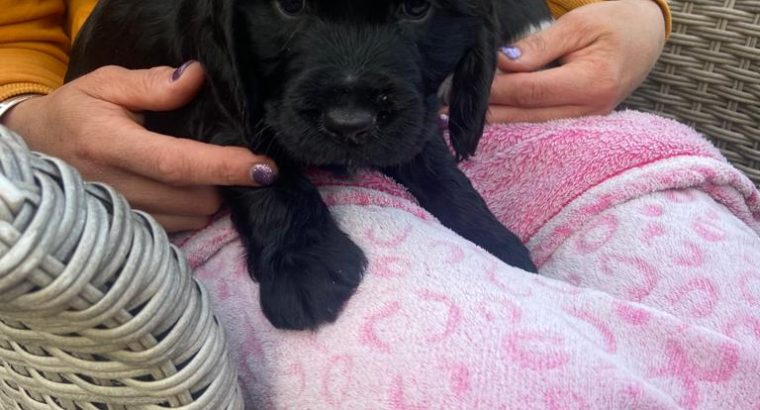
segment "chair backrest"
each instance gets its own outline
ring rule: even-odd
[[[661,114],[691,125],[711,139],[729,160],[760,186],[760,0],[697,0],[691,1],[669,0],[673,15],[672,34],[661,57],[646,82],[622,106]]]

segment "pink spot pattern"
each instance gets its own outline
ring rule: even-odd
[[[412,229],[412,225],[408,225],[399,232],[388,233],[387,230],[370,228],[365,232],[365,236],[368,241],[373,244],[385,248],[389,248],[391,249],[399,247],[408,237]]]
[[[460,396],[464,395],[470,388],[470,370],[466,366],[462,365],[458,365],[452,369],[451,380],[452,390],[456,396]]]
[[[695,200],[695,196],[693,192],[686,190],[670,190],[664,195],[671,203],[679,204],[691,202]]]
[[[709,278],[699,277],[687,281],[671,291],[667,298],[675,310],[684,309],[693,317],[704,317],[712,313],[719,300],[718,287]],[[689,302],[685,303],[688,298]]]
[[[399,256],[392,256],[380,256],[376,257],[376,261],[374,272],[377,276],[384,278],[390,278],[402,276],[411,270],[411,264],[409,260]]]
[[[486,267],[484,272],[487,279],[491,285],[509,295],[523,298],[531,296],[533,292],[532,288],[519,286],[513,283],[509,283],[510,276],[504,275],[501,269],[501,265],[490,258],[485,263]]]
[[[449,255],[445,259],[447,263],[456,264],[462,261],[465,257],[465,252],[460,245],[452,242],[438,240],[433,242],[429,245],[434,249],[439,249],[443,251],[444,255]]]
[[[679,254],[672,257],[672,261],[679,266],[688,267],[701,267],[704,263],[704,249],[699,245],[690,241],[684,241],[681,246],[682,250]]]
[[[291,379],[287,382],[294,386],[294,396],[296,397],[301,395],[304,393],[306,385],[305,372],[302,364],[300,363],[295,363],[286,368],[284,375],[285,377]]]
[[[760,306],[760,271],[753,271],[749,270],[740,276],[739,280],[739,284],[742,296],[749,306],[757,307]]]
[[[577,242],[577,249],[579,252],[588,253],[596,251],[607,243],[615,234],[619,224],[617,217],[611,214],[607,214],[589,225],[580,235]]]
[[[666,341],[664,346],[668,361],[664,367],[655,371],[653,376],[666,377],[671,377],[679,382],[683,391],[679,401],[683,407],[691,409],[699,407],[704,400],[698,387],[701,382],[707,382],[718,383],[730,380],[737,368],[739,360],[739,349],[733,344],[726,342],[716,345],[701,346],[704,350],[700,351],[700,360],[695,359],[692,355],[680,341],[671,339]],[[707,366],[703,360],[708,358],[713,360],[707,360]]]
[[[665,212],[663,207],[659,204],[654,203],[650,203],[642,207],[641,213],[646,216],[653,217],[658,217],[663,216]]]
[[[720,225],[720,221],[716,221],[701,217],[699,217],[693,221],[692,228],[699,237],[709,242],[718,242],[724,240],[727,234],[725,230]]]
[[[642,242],[647,245],[651,245],[656,238],[664,236],[666,233],[665,228],[662,224],[656,223],[649,223],[646,228],[641,238]]]
[[[390,398],[391,408],[394,410],[425,410],[430,408],[430,404],[425,401],[415,402],[408,397],[411,391],[415,392],[420,391],[416,388],[411,388],[406,385],[402,376],[399,375],[394,377],[392,382]]]
[[[615,309],[618,318],[629,324],[636,326],[646,325],[650,319],[651,315],[646,311],[640,308],[637,308],[625,303],[620,303],[616,304]]]
[[[477,307],[478,313],[488,322],[492,322],[498,319],[502,320],[506,320],[507,323],[515,324],[519,322],[523,315],[523,311],[517,304],[512,301],[507,299],[496,300],[492,300],[482,301]]]
[[[575,307],[573,308],[566,308],[565,311],[570,315],[588,324],[598,332],[603,342],[599,345],[608,353],[615,353],[617,350],[617,340],[610,326],[594,314],[593,312]]]
[[[381,322],[390,320],[394,315],[398,314],[401,308],[400,302],[396,301],[387,305],[378,312],[369,315],[366,319],[361,327],[360,338],[362,343],[372,347],[383,353],[390,353],[391,347],[389,343],[382,340],[378,333],[377,327]]]
[[[334,406],[341,405],[347,393],[351,386],[353,374],[353,358],[346,355],[335,356],[329,359],[322,381],[322,387],[323,395],[330,404]]]
[[[760,316],[740,315],[726,323],[724,330],[725,334],[730,337],[735,339],[739,339],[738,333],[745,331],[749,336],[751,343],[756,344],[760,343]]]
[[[544,395],[545,404],[547,409],[552,410],[589,410],[591,408],[587,402],[581,394],[558,387],[553,389],[547,390]]]
[[[649,295],[657,285],[659,279],[657,273],[657,269],[643,258],[635,256],[607,255],[603,255],[599,257],[600,265],[600,271],[608,275],[613,275],[625,270],[631,275],[629,284],[626,290],[626,294],[629,299],[635,301],[640,301]]]
[[[430,343],[435,343],[444,340],[454,332],[460,324],[462,320],[461,309],[448,296],[441,294],[437,294],[427,290],[417,292],[424,306],[425,302],[436,303],[443,304],[448,312],[443,331],[429,334],[426,340]]]
[[[565,339],[560,335],[549,332],[529,331],[516,331],[511,333],[504,338],[504,349],[508,360],[511,360],[522,368],[541,372],[564,367],[570,360],[570,355],[566,352],[564,347]]]

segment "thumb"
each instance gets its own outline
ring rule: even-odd
[[[506,72],[526,72],[539,70],[549,65],[553,62],[572,52],[583,48],[592,43],[594,38],[586,33],[588,32],[577,25],[580,23],[570,12],[559,19],[547,28],[523,38],[515,43],[502,47],[499,54],[498,68]]]
[[[116,66],[106,66],[92,72],[75,81],[79,89],[92,97],[107,101],[135,112],[144,111],[167,111],[179,108],[190,102],[198,93],[204,80],[204,69],[199,62],[191,60],[177,68],[165,66],[136,70],[131,70]]]

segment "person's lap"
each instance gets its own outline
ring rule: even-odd
[[[760,322],[756,312],[760,295],[760,275],[749,267],[760,265],[760,248],[757,234],[712,197],[693,189],[671,189],[639,196],[591,214],[548,254],[536,248],[542,256],[540,277],[507,266],[439,224],[390,182],[373,176],[358,183],[341,181],[322,188],[323,196],[341,225],[366,252],[371,261],[364,281],[337,321],[315,333],[275,331],[257,308],[258,289],[245,272],[241,248],[225,219],[184,243],[199,277],[210,291],[219,317],[227,329],[234,357],[239,363],[240,378],[251,404],[280,408],[498,408],[580,408],[584,407],[625,408],[711,407],[719,403],[733,403],[732,408],[746,408],[760,398],[739,394],[760,382],[757,375]],[[465,168],[478,186],[501,187],[513,177],[493,169],[521,154],[516,139],[500,132],[489,132],[485,150]],[[533,245],[543,235],[542,228],[561,216],[548,209],[542,223],[517,223],[519,233]],[[506,215],[509,207],[495,206],[497,216],[509,224],[521,215]],[[488,203],[500,201],[501,189],[483,189]],[[747,265],[734,263],[744,257]]]

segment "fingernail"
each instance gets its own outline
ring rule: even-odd
[[[444,113],[440,113],[438,119],[438,125],[440,129],[444,129],[448,128],[449,116]]]
[[[508,58],[511,60],[516,60],[521,57],[522,53],[520,49],[514,46],[506,46],[501,48],[502,53]]]
[[[177,68],[173,73],[171,78],[173,82],[177,81],[183,74],[187,68],[195,62],[194,60],[191,60],[186,62]]]
[[[276,175],[272,168],[265,164],[256,164],[251,168],[250,172],[251,178],[257,185],[264,186],[268,186],[272,184],[276,179]]]

